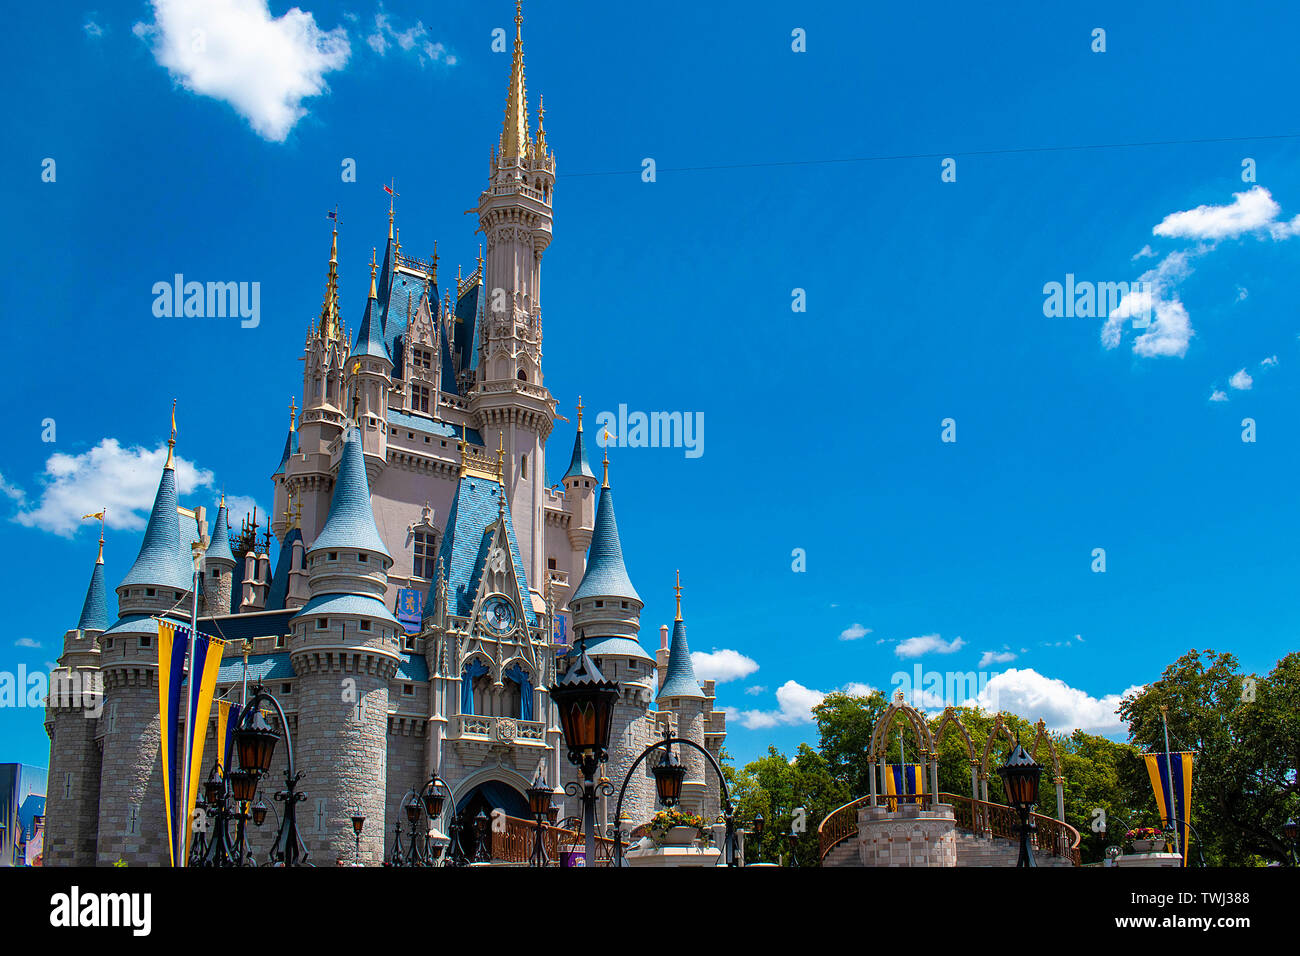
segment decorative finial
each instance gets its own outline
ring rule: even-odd
[[[463,479],[467,472],[467,450],[466,425],[462,422],[462,435],[458,444],[461,457],[461,462],[459,476]]]
[[[293,432],[296,430],[296,413],[297,409],[296,402],[296,396],[291,396],[290,415],[290,431]]]
[[[401,195],[396,192],[395,183],[395,179],[390,179],[390,185],[383,187],[390,197],[389,220],[389,233],[388,237],[391,241],[394,237],[394,199]]]
[[[503,465],[504,457],[503,432],[499,430],[499,441],[497,459],[497,475],[498,481],[503,483]]]
[[[439,260],[438,250],[436,238],[433,245],[432,266],[432,278],[436,284],[437,279],[437,272]]]
[[[581,395],[579,395],[577,405],[578,419],[577,430],[580,434],[583,430],[583,403]]]
[[[99,512],[81,516],[83,520],[92,519],[100,520],[99,551],[96,563],[103,564],[104,528],[105,518],[107,506]]]
[[[164,468],[169,469],[174,469],[174,458],[173,453],[176,440],[176,408],[177,400],[173,399],[170,436],[168,442],[168,453]]]
[[[604,440],[604,454],[603,463],[604,471],[602,485],[602,489],[609,489],[609,477],[608,479],[609,465],[608,449],[610,437],[607,427],[603,432]]]
[[[395,251],[396,254],[400,254],[401,245],[400,238],[400,227],[396,228]]]
[[[377,271],[376,252],[375,247],[372,247],[371,280],[369,294],[369,299],[377,299],[376,275]]]
[[[675,622],[682,622],[681,607],[681,597],[682,587],[680,583],[680,570],[678,569],[676,573],[676,583],[675,587],[676,597],[676,609]]]

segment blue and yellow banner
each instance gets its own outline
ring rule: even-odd
[[[189,681],[190,708],[193,718],[188,740],[189,766],[188,789],[185,821],[190,821],[193,817],[198,791],[203,778],[202,765],[211,708],[214,699],[218,673],[225,645],[224,641],[200,633],[194,638],[193,655],[194,673]],[[185,831],[185,844],[187,854],[193,828],[187,824]]]
[[[1180,845],[1184,866],[1186,864],[1190,832],[1189,821],[1192,785],[1193,752],[1176,752],[1172,753],[1148,753],[1142,755],[1154,790],[1157,806],[1162,822],[1167,826],[1174,820],[1181,824]]]
[[[228,700],[217,700],[217,758],[220,770],[223,774],[232,767],[232,755],[235,729],[238,725],[242,712],[241,705]]]
[[[190,632],[170,622],[158,620],[158,674],[161,744],[160,748],[165,819],[167,828],[170,864],[176,867],[184,857],[184,851],[178,851],[179,834],[188,829],[184,824],[189,815],[183,813],[178,770],[185,762],[185,746],[180,736],[181,705]]]
[[[923,764],[891,764],[886,766],[885,783],[885,793],[887,805],[890,812],[895,812],[900,796],[905,803],[916,803],[923,792]]]

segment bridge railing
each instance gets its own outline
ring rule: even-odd
[[[1020,823],[1018,813],[1011,807],[956,794],[940,792],[939,803],[953,805],[956,828],[979,835],[1018,840]],[[1079,832],[1070,825],[1035,812],[1031,817],[1037,830],[1031,835],[1031,845],[1054,856],[1069,857],[1075,866],[1080,865],[1079,843],[1081,838]],[[834,810],[824,818],[818,828],[820,859],[824,859],[834,847],[858,833],[857,815],[859,809],[868,803],[870,797],[861,797]],[[923,804],[929,806],[929,800],[924,798]]]
[[[535,836],[535,822],[506,815],[504,830],[489,835],[491,855],[494,862],[527,864],[530,860],[533,851]],[[585,836],[579,831],[543,824],[543,842],[550,866],[559,866],[559,852],[563,849],[581,849],[585,844]],[[601,866],[612,866],[614,843],[612,839],[597,835],[596,840],[596,861],[588,861],[588,865]]]

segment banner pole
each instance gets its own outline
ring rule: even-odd
[[[193,722],[193,683],[195,679],[195,646],[198,638],[197,621],[199,585],[202,565],[201,544],[197,543],[193,546],[194,565],[193,580],[193,597],[190,622],[191,632],[187,650],[186,701],[186,719],[183,758],[181,762],[181,788],[180,793],[183,809],[183,823],[179,830],[178,838],[179,846],[178,852],[179,866],[186,867],[188,863],[187,856],[190,829],[192,822],[190,818],[189,797],[190,786],[189,771],[192,757],[194,733]]]
[[[1173,755],[1170,750],[1167,720],[1167,705],[1161,705],[1161,709],[1165,748],[1166,764],[1165,772],[1168,796],[1166,810],[1169,815],[1174,833],[1175,850],[1182,857],[1181,836],[1178,831],[1179,825],[1182,821],[1177,820],[1174,813],[1176,796],[1173,789],[1171,760]]]

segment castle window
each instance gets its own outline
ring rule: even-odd
[[[425,349],[417,348],[413,350],[413,366],[420,369],[431,370],[432,366],[432,352]]]
[[[362,620],[360,623],[360,631],[371,631],[371,621]]]
[[[329,552],[327,556],[329,561],[336,561],[338,558],[338,552]]]
[[[358,561],[361,563],[368,563],[368,555],[360,553],[358,555]]]
[[[291,694],[291,685],[287,683],[282,683],[280,691],[282,695],[287,695]]]
[[[151,636],[142,636],[140,639],[140,648],[147,648],[152,646],[152,640]]]
[[[152,597],[156,595],[156,588],[146,588],[145,593],[147,597]]]
[[[414,697],[414,684],[403,684],[402,691],[402,695],[406,697]]]
[[[622,609],[628,609],[629,606],[627,601],[622,601],[621,604]]]
[[[413,410],[429,413],[430,407],[430,388],[412,385],[411,404]]]
[[[521,457],[521,478],[525,480],[528,478],[528,458],[526,454]]]
[[[637,662],[633,660],[628,662],[628,669],[629,673],[635,672],[637,669]]]
[[[219,577],[221,571],[217,568],[210,569],[210,577],[215,579]]]
[[[413,575],[431,580],[436,576],[436,533],[431,530],[416,530],[413,536]]]
[[[596,600],[595,603],[596,608],[604,608],[604,603],[600,600]]]
[[[277,635],[275,641],[275,648],[280,649],[284,648],[286,639],[285,635]]]
[[[107,648],[111,650],[114,645],[114,639],[110,637],[107,641]]]
[[[315,626],[317,630],[324,630],[328,628],[328,618],[318,618],[316,622]]]
[[[557,570],[557,563],[555,558],[547,558],[547,565],[549,570]]]
[[[403,649],[407,651],[414,651],[416,646],[414,637],[409,635],[408,635],[403,638]]]
[[[517,376],[518,380],[526,381],[528,380],[526,370],[520,369]]]

